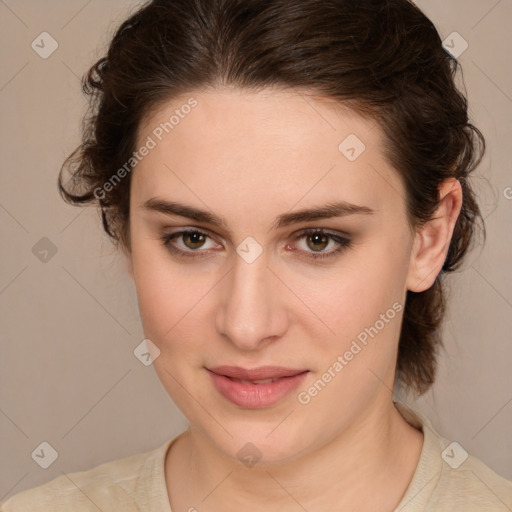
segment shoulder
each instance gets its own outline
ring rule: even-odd
[[[457,467],[453,467],[448,463],[444,463],[441,467],[441,473],[435,489],[432,495],[433,510],[440,510],[441,505],[443,510],[451,511],[462,510],[477,510],[483,512],[488,512],[508,511],[512,510],[512,482],[499,475],[479,459],[466,453],[460,445],[451,442],[445,450],[444,456],[448,461],[452,456],[457,457],[457,451],[461,452],[459,456],[466,459]]]
[[[155,474],[153,466],[164,460],[165,452],[171,441],[168,441],[156,449],[101,464],[88,470],[63,474],[44,484],[21,492],[11,497],[6,501],[0,504],[0,512],[56,512],[74,510],[82,512],[105,510],[119,510],[125,512],[139,511],[136,501],[137,489],[140,484],[139,480],[146,474]],[[147,483],[143,482],[144,487]]]
[[[395,512],[456,512],[461,511],[495,512],[512,510],[512,482],[499,475],[479,459],[469,453],[457,442],[447,440],[436,430],[426,416],[400,403],[396,403],[397,408],[408,422],[423,431],[424,441],[418,465],[405,495]]]

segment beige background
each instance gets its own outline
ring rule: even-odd
[[[0,277],[1,347],[0,370],[0,501],[19,491],[45,482],[61,474],[86,469],[103,462],[151,449],[180,432],[187,424],[160,384],[151,366],[146,367],[133,356],[133,350],[143,340],[134,288],[119,257],[101,231],[99,217],[94,209],[76,209],[65,204],[57,193],[56,178],[63,159],[78,144],[79,122],[85,106],[78,79],[99,56],[116,26],[139,3],[135,1],[68,0],[64,1],[4,0],[0,2],[0,24],[2,44],[0,90],[1,121],[0,234],[3,246]],[[489,150],[476,178],[489,235],[485,249],[472,251],[462,273],[451,278],[453,301],[445,328],[447,352],[443,354],[438,381],[431,393],[412,405],[427,414],[443,435],[454,440],[504,476],[512,480],[512,289],[510,224],[512,217],[511,162],[512,76],[510,63],[512,4],[511,0],[422,0],[417,3],[432,18],[443,39],[456,30],[470,45],[461,57],[472,116],[487,138]],[[31,43],[42,31],[48,31],[60,46],[48,59],[42,59],[31,47]],[[39,468],[30,455],[44,441],[50,443],[60,455],[48,469]],[[45,236],[58,248],[56,254],[43,264],[31,250]]]

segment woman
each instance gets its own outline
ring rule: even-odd
[[[420,396],[434,381],[444,307],[443,276],[459,267],[471,243],[480,212],[468,178],[483,157],[484,137],[468,120],[467,101],[453,83],[458,62],[444,50],[435,26],[409,0],[296,0],[169,0],[148,3],[118,28],[106,55],[92,67],[84,83],[93,108],[80,146],[64,164],[74,175],[73,185],[58,181],[63,198],[75,204],[94,203],[100,207],[105,230],[127,257],[136,288],[147,351],[166,390],[188,419],[189,429],[152,451],[64,476],[13,497],[1,506],[5,512],[27,510],[218,511],[222,510],[491,511],[512,509],[512,485],[458,445],[441,437],[426,417],[392,398],[395,385]]]

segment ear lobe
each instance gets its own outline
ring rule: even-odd
[[[442,268],[447,256],[454,228],[462,206],[462,188],[459,180],[452,178],[443,181],[439,187],[439,205],[432,219],[416,231],[411,257],[407,282],[407,289],[414,292],[422,292],[431,287]]]

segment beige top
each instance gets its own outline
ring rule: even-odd
[[[177,436],[154,450],[105,463],[88,470],[62,475],[45,484],[16,494],[0,505],[0,512],[98,512],[172,512],[168,498],[164,470],[165,454]],[[512,512],[512,483],[497,474],[478,459],[470,455],[457,443],[451,443],[439,435],[426,417],[401,403],[394,404],[410,425],[421,428],[424,434],[424,440],[418,464],[410,484],[395,512]]]

